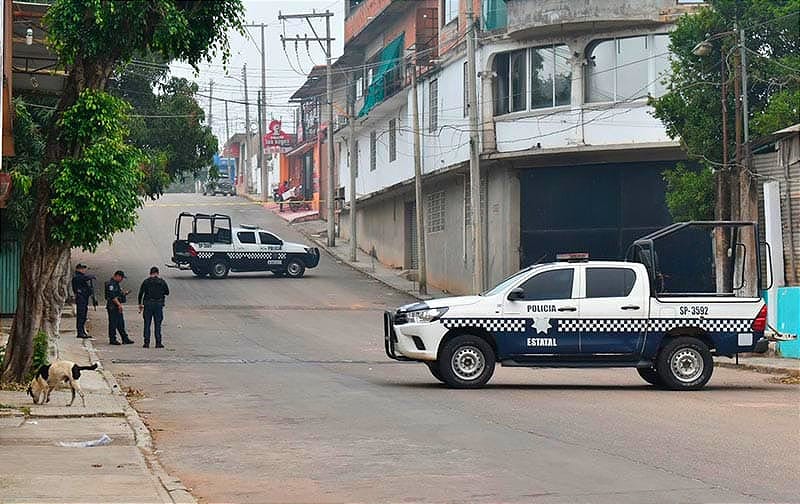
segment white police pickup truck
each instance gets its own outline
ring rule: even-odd
[[[566,261],[535,265],[523,269],[481,295],[444,298],[407,305],[384,314],[384,344],[387,355],[393,359],[425,362],[435,378],[453,388],[479,388],[490,380],[497,362],[504,366],[537,367],[634,367],[645,381],[657,386],[679,390],[701,389],[713,373],[713,355],[731,356],[743,352],[765,352],[769,343],[764,337],[767,315],[766,305],[760,297],[705,295],[672,295],[659,286],[658,273],[647,261],[591,261],[573,253]],[[645,246],[653,241],[646,237],[637,241],[640,258],[654,257]]]
[[[270,271],[277,276],[286,276],[292,278],[301,278],[308,268],[314,268],[319,264],[320,253],[318,248],[285,241],[273,233],[255,226],[243,224],[236,228],[231,228],[229,216],[218,214],[199,214],[181,213],[177,218],[175,228],[176,238],[173,244],[173,264],[168,266],[191,270],[195,275],[202,277],[209,276],[217,279],[224,278],[232,271],[237,272]]]

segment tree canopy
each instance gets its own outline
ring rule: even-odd
[[[722,74],[726,76],[728,92],[725,98],[728,112],[728,152],[734,153],[734,79],[738,45],[734,28],[744,29],[747,64],[749,113],[751,138],[761,136],[798,122],[800,101],[800,0],[710,0],[710,5],[679,19],[674,30],[670,33],[671,75],[666,79],[668,91],[662,97],[652,100],[656,117],[663,121],[671,138],[679,138],[690,159],[698,161],[703,170],[720,169],[723,157],[722,118]],[[669,192],[667,201],[674,218],[683,218],[687,215],[712,217],[714,194],[712,177],[685,169],[677,169],[666,174]],[[711,44],[711,53],[701,57],[692,53],[696,45],[707,38]]]

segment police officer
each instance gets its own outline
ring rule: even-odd
[[[126,277],[123,271],[117,270],[112,277],[105,285],[105,295],[107,302],[106,308],[108,313],[109,324],[108,328],[109,338],[109,343],[113,345],[119,345],[120,343],[116,338],[116,333],[119,332],[123,344],[131,344],[135,342],[129,338],[125,328],[125,324],[123,312],[123,305],[126,301],[126,297],[131,291],[123,290],[120,284]]]
[[[164,348],[162,341],[161,325],[163,320],[163,310],[165,302],[165,298],[169,293],[169,289],[167,283],[159,277],[159,269],[155,266],[151,267],[149,277],[142,282],[138,295],[139,312],[144,314],[144,322],[143,337],[144,341],[143,348],[149,348],[150,340],[150,331],[151,323],[155,320],[155,348]]]
[[[76,321],[77,337],[83,339],[91,338],[85,331],[85,326],[88,316],[88,304],[90,299],[94,300],[93,282],[95,275],[86,275],[87,265],[79,263],[76,266],[74,275],[71,282],[72,288],[77,310],[77,317]],[[96,307],[96,301],[94,303]]]

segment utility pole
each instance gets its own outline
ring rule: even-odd
[[[471,193],[471,213],[473,232],[474,258],[473,289],[476,293],[483,292],[485,284],[484,273],[483,216],[480,204],[480,195],[481,191],[480,182],[479,146],[480,139],[478,130],[476,69],[475,54],[475,29],[472,2],[467,0],[467,10],[466,14],[467,24],[466,30],[468,73],[468,104],[470,131],[470,162],[469,177]]]
[[[266,175],[266,169],[265,160],[263,154],[263,131],[266,130],[266,124],[262,124],[267,118],[266,107],[266,59],[265,36],[264,31],[267,25],[263,23],[255,24],[244,25],[245,28],[260,28],[261,50],[260,49],[261,61],[261,85],[258,115],[259,125],[258,152],[258,168],[261,174],[261,182],[260,186],[261,192],[261,201],[267,201],[267,194],[268,178]],[[246,75],[245,76],[245,95],[247,94]],[[248,136],[249,134],[249,122],[248,124]]]
[[[265,185],[264,180],[264,170],[262,169],[263,165],[263,149],[261,143],[263,136],[262,105],[262,93],[260,90],[258,93],[258,137],[257,156],[257,160],[260,171],[262,177],[260,186],[262,191],[261,199],[264,201],[266,197],[263,193]]]
[[[211,129],[213,134],[213,116],[212,112],[213,98],[213,91],[214,81],[210,79],[209,84],[209,96],[208,119],[208,124]]]
[[[227,148],[230,138],[229,118],[228,113],[228,100],[224,100],[225,108],[225,112],[226,134],[226,138],[225,145]]]
[[[413,141],[415,188],[416,229],[418,254],[417,264],[418,272],[419,294],[423,295],[427,294],[426,248],[425,243],[424,210],[424,205],[422,187],[422,176],[418,96],[416,56],[414,56],[414,61],[411,67],[413,129],[414,134]]]
[[[333,108],[332,65],[332,49],[331,44],[333,40],[330,31],[330,19],[334,14],[327,10],[323,13],[311,13],[284,15],[279,13],[278,19],[283,21],[289,19],[305,19],[313,32],[315,37],[303,36],[290,37],[280,36],[284,46],[287,41],[302,42],[308,43],[312,41],[318,42],[326,55],[326,90],[328,109],[328,132],[327,137],[328,149],[327,177],[328,181],[327,188],[328,193],[326,200],[328,217],[327,222],[327,245],[331,247],[335,246],[335,201],[334,197],[335,185],[334,181]],[[311,21],[312,18],[326,18],[326,37],[320,37]]]
[[[350,154],[349,179],[350,201],[350,261],[354,262],[357,261],[357,205],[356,182],[356,176],[358,168],[358,151],[356,147],[355,114],[355,91],[350,102],[349,125],[349,140],[348,147]]]
[[[246,63],[243,63],[242,74],[244,89],[245,113],[245,136],[244,161],[245,159],[243,174],[243,183],[245,191],[248,192],[249,186],[249,170],[250,166],[248,154],[249,150],[249,144],[251,136],[251,131],[249,111],[249,104],[246,69]]]

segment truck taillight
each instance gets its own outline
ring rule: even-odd
[[[198,254],[196,250],[190,245],[188,248],[188,252],[190,256],[195,257],[197,257]]]
[[[767,322],[767,305],[764,305],[753,322],[752,325],[752,330],[755,332],[764,332],[766,328]]]

